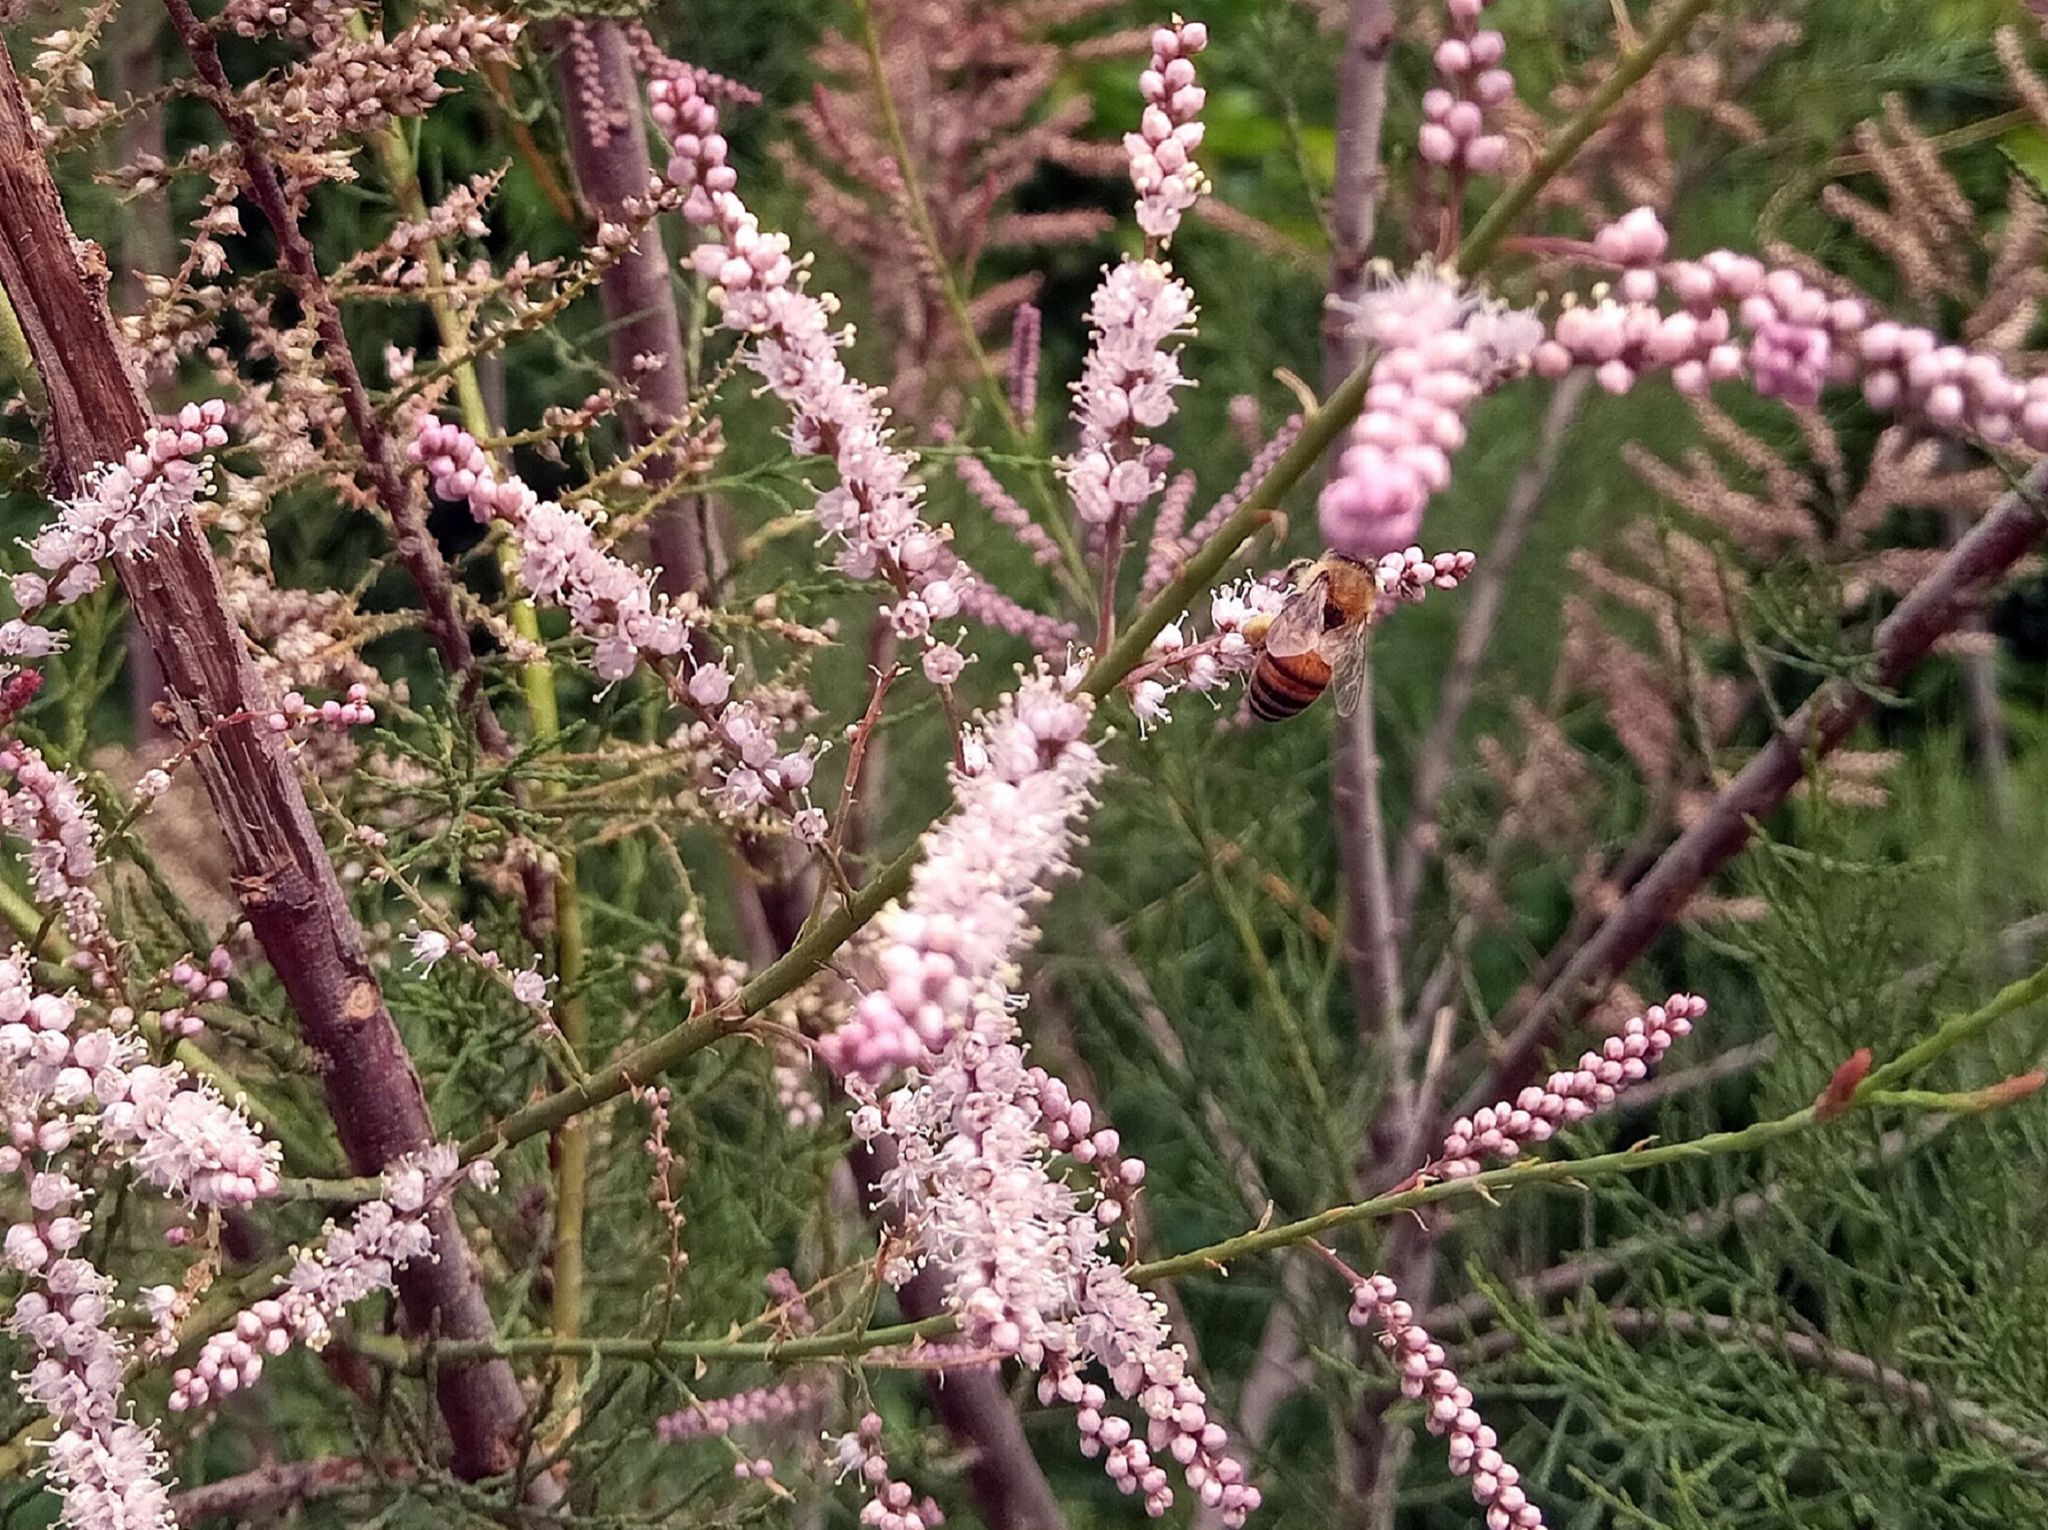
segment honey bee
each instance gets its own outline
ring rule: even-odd
[[[1370,621],[1380,591],[1372,566],[1331,552],[1317,560],[1300,562],[1293,567],[1293,591],[1266,627],[1264,645],[1247,686],[1251,715],[1264,722],[1280,721],[1299,714],[1327,690],[1334,690],[1337,711],[1348,718],[1355,711],[1368,669],[1365,662]]]

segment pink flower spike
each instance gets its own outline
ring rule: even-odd
[[[1597,1049],[1584,1052],[1575,1068],[1552,1073],[1545,1085],[1527,1087],[1512,1101],[1502,1101],[1460,1119],[1451,1126],[1439,1155],[1417,1178],[1456,1179],[1479,1174],[1486,1158],[1512,1159],[1524,1146],[1548,1140],[1559,1124],[1572,1124],[1610,1106],[1622,1091],[1646,1078],[1674,1041],[1685,1037],[1708,1008],[1705,1000],[1695,995],[1676,994],[1630,1019]]]

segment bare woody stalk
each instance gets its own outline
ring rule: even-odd
[[[126,312],[141,312],[146,298],[145,278],[172,269],[174,247],[168,197],[136,197],[124,208],[115,255],[120,272],[115,297]],[[131,101],[147,97],[163,83],[158,50],[163,19],[150,6],[125,7],[116,13],[116,71],[121,90]],[[162,688],[155,658],[139,630],[131,630],[127,656],[131,726],[138,741],[162,737],[152,707]],[[115,163],[136,164],[147,158],[163,161],[165,148],[164,113],[159,110],[133,110],[125,114],[116,139]]]
[[[1352,718],[1336,723],[1333,756],[1332,804],[1344,897],[1342,941],[1359,1033],[1388,1079],[1365,1157],[1368,1166],[1411,1135],[1417,1084],[1402,1025],[1401,977],[1391,894],[1371,677],[1367,678]],[[1366,348],[1346,310],[1367,292],[1371,249],[1384,174],[1380,155],[1389,56],[1395,38],[1392,0],[1351,0],[1338,72],[1335,176],[1326,220],[1333,250],[1322,333],[1324,386],[1333,390],[1367,361]],[[1345,1521],[1368,1526],[1390,1525],[1411,1431],[1387,1428],[1382,1408],[1365,1401],[1354,1411],[1347,1433]],[[1404,1292],[1428,1283],[1428,1245],[1408,1238],[1388,1255]],[[1290,1322],[1284,1304],[1272,1321]]]
[[[295,1009],[304,1041],[322,1058],[326,1103],[352,1168],[364,1175],[435,1141],[425,1097],[284,748],[275,735],[247,721],[220,724],[194,759],[228,844],[240,906]],[[96,246],[74,240],[11,62],[0,52],[0,204],[9,210],[0,238],[0,278],[48,397],[45,463],[54,493],[76,493],[96,464],[117,459],[140,440],[149,420],[104,300],[106,273]],[[173,708],[191,733],[219,717],[260,715],[272,705],[231,615],[204,532],[190,515],[142,556],[117,557],[115,569],[159,661]],[[524,1408],[516,1380],[503,1360],[452,1363],[437,1370],[437,1394],[460,1474],[476,1478],[509,1468]],[[439,1258],[409,1263],[398,1282],[406,1314],[415,1331],[490,1342],[494,1328],[476,1268],[452,1208],[442,1205],[430,1219]]]
[[[1679,914],[1719,868],[1748,844],[1757,824],[1780,807],[1795,786],[1871,712],[1878,696],[1892,692],[1941,637],[1955,630],[1976,611],[1987,591],[2048,533],[2042,498],[2048,491],[2048,463],[2038,464],[1959,542],[1878,628],[1872,652],[1861,676],[1829,680],[1799,708],[1653,865],[1547,985],[1524,993],[1502,1018],[1509,1031],[1492,1070],[1456,1108],[1457,1113],[1516,1090],[1560,1028],[1593,1003]]]
[[[1381,131],[1386,101],[1387,61],[1395,35],[1392,0],[1352,0],[1339,72],[1336,124],[1336,171],[1327,218],[1333,251],[1322,337],[1325,387],[1333,390],[1365,360],[1365,348],[1342,306],[1354,303],[1365,293],[1382,179]],[[1400,980],[1389,893],[1384,823],[1379,798],[1379,761],[1374,734],[1373,699],[1368,678],[1350,725],[1338,725],[1334,765],[1333,800],[1345,894],[1344,949],[1361,1031],[1370,1042],[1400,1014]]]
[[[374,1486],[409,1474],[409,1463],[396,1460],[379,1463],[351,1457],[329,1457],[300,1462],[274,1462],[238,1475],[175,1494],[171,1503],[180,1526],[196,1526],[209,1519],[231,1517],[240,1522],[273,1516],[311,1501]]]
[[[654,171],[638,101],[638,74],[625,29],[614,19],[554,23],[548,35],[565,112],[568,153],[580,191],[599,219],[626,227],[633,222],[626,203],[647,197]],[[637,396],[622,410],[628,442],[636,449],[646,447],[687,417],[690,407],[690,381],[682,328],[668,260],[657,225],[649,222],[633,245],[603,272],[599,288],[613,375],[632,385]],[[689,495],[664,502],[648,523],[649,546],[665,593],[704,592],[715,560],[718,542],[701,498]],[[641,470],[655,489],[672,480],[678,467],[674,452],[656,452]],[[572,64],[571,29],[576,28],[598,64],[595,80],[580,78]],[[641,357],[660,362],[651,372],[639,370]]]

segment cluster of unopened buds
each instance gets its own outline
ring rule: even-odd
[[[1393,1355],[1403,1396],[1425,1402],[1425,1425],[1432,1435],[1447,1436],[1451,1472],[1469,1478],[1473,1499],[1484,1507],[1487,1530],[1540,1530],[1544,1516],[1521,1487],[1519,1470],[1501,1456],[1495,1431],[1474,1411],[1472,1394],[1449,1367],[1446,1352],[1416,1320],[1411,1305],[1400,1297],[1392,1279],[1378,1274],[1354,1281],[1349,1320],[1354,1327],[1365,1328],[1378,1321],[1381,1344]]]
[[[1478,29],[1477,21],[1490,0],[1448,0],[1449,33],[1435,50],[1434,64],[1439,83],[1422,97],[1424,121],[1418,136],[1418,150],[1426,162],[1480,174],[1491,174],[1502,168],[1508,145],[1505,137],[1490,126],[1486,112],[1508,100],[1514,92],[1514,77],[1504,66],[1506,43],[1500,31]]]
[[[1631,1018],[1596,1049],[1585,1052],[1574,1068],[1552,1073],[1544,1084],[1525,1087],[1513,1101],[1502,1101],[1452,1123],[1438,1159],[1422,1172],[1429,1178],[1463,1179],[1479,1173],[1486,1158],[1509,1160],[1517,1157],[1524,1145],[1545,1142],[1561,1126],[1575,1124],[1612,1104],[1619,1093],[1645,1078],[1675,1041],[1687,1035],[1708,1005],[1697,995],[1677,994]]]
[[[839,1437],[835,1454],[840,1473],[855,1472],[871,1495],[860,1511],[859,1524],[869,1530],[931,1530],[944,1523],[944,1515],[929,1497],[919,1500],[909,1483],[892,1478],[887,1460],[881,1449],[882,1419],[871,1411],[863,1416],[855,1432]]]
[[[1207,48],[1207,28],[1200,22],[1178,22],[1153,31],[1151,64],[1138,78],[1144,105],[1139,131],[1124,135],[1131,181],[1138,196],[1136,215],[1141,230],[1152,240],[1166,240],[1176,231],[1182,214],[1196,203],[1205,186],[1204,176],[1192,156],[1204,138],[1200,117],[1207,95],[1197,83],[1192,57]]]
[[[1654,210],[1639,207],[1598,232],[1587,253],[1620,272],[1615,290],[1596,289],[1592,302],[1568,304],[1532,358],[1537,372],[1554,378],[1577,366],[1591,366],[1606,389],[1623,393],[1646,372],[1669,370],[1674,386],[1688,395],[1746,376],[1760,395],[1811,406],[1827,384],[1860,381],[1866,401],[1882,412],[1913,418],[1941,430],[1972,433],[1994,447],[2021,442],[2033,450],[2048,450],[2048,376],[2016,378],[1997,355],[1945,343],[1933,330],[1879,318],[1862,298],[1830,294],[1801,273],[1728,250],[1713,250],[1696,259],[1665,261],[1669,238]],[[1680,305],[1669,313],[1658,309],[1655,299],[1667,288]]]
[[[165,1033],[174,1037],[193,1038],[205,1032],[205,1021],[190,1005],[221,1002],[228,996],[227,979],[234,971],[233,957],[225,948],[216,946],[203,966],[188,958],[178,960],[165,975],[167,983],[185,995],[186,1003],[163,1010],[159,1022]]]
[[[1851,299],[1831,299],[1794,270],[1770,270],[1754,258],[1719,249],[1694,260],[1663,263],[1669,237],[1653,209],[1638,208],[1599,231],[1592,244],[1596,260],[1620,268],[1618,294],[1597,288],[1590,303],[1568,305],[1533,359],[1538,373],[1555,378],[1575,366],[1592,366],[1603,389],[1620,394],[1648,371],[1670,371],[1674,386],[1687,395],[1748,374],[1758,393],[1796,404],[1812,404],[1826,382],[1853,376],[1853,357],[1843,346],[1868,321],[1865,306]],[[1668,314],[1655,306],[1658,293],[1666,284],[1681,306]],[[1732,305],[1749,337],[1746,345],[1734,338],[1729,310]]]
[[[696,1399],[688,1407],[656,1419],[656,1437],[665,1443],[678,1443],[705,1437],[723,1437],[738,1428],[785,1421],[817,1404],[825,1395],[825,1389],[813,1381],[795,1379],[722,1397]]]
[[[1147,1170],[1143,1159],[1119,1156],[1121,1138],[1114,1126],[1095,1126],[1093,1107],[1085,1100],[1074,1099],[1064,1081],[1036,1067],[1029,1073],[1038,1095],[1042,1126],[1050,1147],[1071,1157],[1075,1162],[1094,1167],[1103,1192],[1093,1208],[1098,1222],[1108,1227],[1123,1217],[1126,1199],[1143,1185]]]
[[[1420,602],[1431,590],[1451,590],[1462,584],[1476,566],[1476,554],[1463,550],[1426,554],[1418,545],[1383,555],[1375,565],[1376,582],[1382,599],[1396,604]]]
[[[1147,1421],[1142,1438],[1128,1419],[1108,1411],[1108,1392],[1061,1359],[1052,1359],[1040,1376],[1036,1392],[1042,1404],[1065,1403],[1076,1408],[1076,1427],[1084,1457],[1105,1457],[1105,1472],[1123,1493],[1140,1496],[1149,1517],[1163,1517],[1175,1499],[1163,1461],[1178,1463],[1195,1497],[1227,1527],[1242,1527],[1263,1501],[1260,1490],[1246,1481],[1242,1465],[1227,1452],[1228,1432],[1208,1415],[1205,1393],[1185,1369],[1185,1356],[1175,1347],[1153,1352],[1135,1385],[1124,1389],[1135,1395]]]
[[[2033,450],[2048,450],[2048,374],[2022,380],[2011,377],[1998,357],[1943,343],[1931,329],[1879,320],[1862,329],[1858,339],[1865,398],[1877,409],[1923,418],[1942,430],[1970,430],[1993,445],[2007,445],[2017,439]]]
[[[286,693],[277,709],[267,714],[266,723],[273,732],[284,733],[296,727],[318,725],[338,730],[373,724],[377,715],[369,699],[369,685],[360,682],[350,686],[344,699],[329,698],[319,703],[310,702],[300,691]]]

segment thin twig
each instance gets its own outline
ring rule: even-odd
[[[1757,823],[1781,806],[1794,787],[1870,713],[1880,695],[1891,695],[1936,642],[1974,611],[1989,588],[2040,541],[2047,528],[2040,497],[2048,491],[2048,464],[2038,464],[1944,558],[1880,625],[1862,676],[1830,680],[1804,703],[1656,861],[1547,985],[1525,995],[1491,1072],[1470,1090],[1453,1114],[1514,1094],[1557,1029],[1592,1003],[1679,914],[1718,869],[1748,844]]]
[[[174,1493],[170,1506],[179,1526],[194,1527],[209,1519],[233,1517],[239,1523],[269,1517],[306,1502],[413,1477],[416,1468],[401,1460],[378,1463],[350,1457],[332,1457],[300,1462],[274,1462],[234,1476]]]
[[[269,223],[278,242],[280,259],[316,327],[330,377],[362,450],[371,485],[394,530],[394,551],[418,588],[428,633],[460,686],[465,705],[472,709],[479,739],[492,753],[503,752],[508,742],[483,693],[467,628],[458,610],[452,579],[429,529],[421,500],[409,489],[386,429],[368,396],[334,300],[277,171],[264,151],[262,128],[240,104],[219,57],[212,30],[197,18],[187,0],[164,0],[167,11],[198,72],[207,97],[238,150],[250,196]]]

